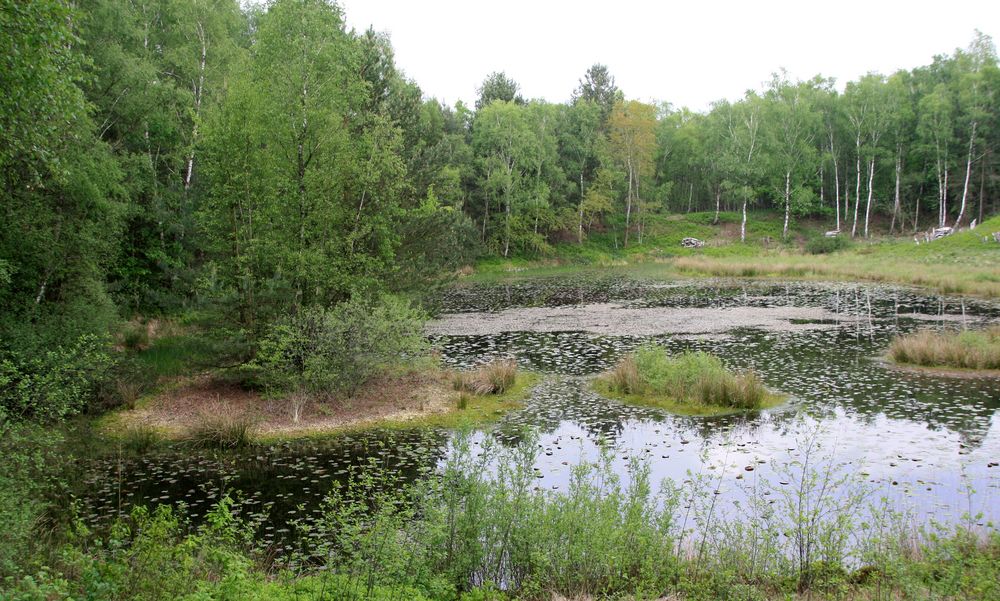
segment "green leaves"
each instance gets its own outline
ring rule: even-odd
[[[259,371],[263,384],[274,394],[281,396],[303,393],[322,398],[351,392],[387,366],[416,356],[424,350],[426,343],[423,337],[424,315],[399,298],[387,296],[375,299],[353,299],[330,309],[314,308],[304,309],[297,315],[277,321],[261,341],[254,366]]]

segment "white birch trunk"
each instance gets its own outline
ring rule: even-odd
[[[974,143],[976,134],[977,122],[973,120],[972,125],[967,160],[967,167],[964,182],[959,214],[953,226],[957,229],[963,220],[966,208],[971,169],[973,158]]]
[[[787,239],[790,210],[790,171],[786,171],[785,186],[785,209],[783,229],[783,240]]]
[[[856,174],[856,181],[855,200],[852,230],[851,235],[853,239],[856,235],[858,220],[860,197],[861,175],[860,138],[858,138],[857,149]]]
[[[194,120],[192,128],[191,147],[187,160],[187,166],[184,181],[184,190],[188,191],[191,185],[195,155],[195,147],[198,135],[198,124],[204,86],[205,74],[207,59],[207,41],[203,25],[199,22],[197,27],[199,39],[201,43],[201,51],[198,80],[194,88],[195,105],[194,109]]]
[[[865,239],[869,237],[869,224],[870,212],[873,194],[873,190],[872,188],[875,163],[875,158],[873,157],[870,162],[869,167],[868,192],[866,206],[864,232]]]
[[[741,242],[745,242],[746,234],[747,212],[747,200],[745,199],[743,200],[742,209],[741,236]]]

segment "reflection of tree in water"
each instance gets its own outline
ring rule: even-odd
[[[565,377],[546,381],[535,390],[523,409],[508,415],[498,425],[498,430],[506,440],[505,444],[518,440],[517,435],[525,427],[536,428],[540,433],[549,434],[554,432],[565,422],[573,423],[587,432],[594,441],[602,440],[613,444],[631,424],[637,422],[667,423],[671,428],[690,432],[690,437],[707,438],[724,430],[741,429],[749,434],[763,421],[762,414],[756,413],[709,417],[671,415],[657,409],[631,406],[607,399],[589,389],[589,380],[585,378]]]
[[[319,510],[322,500],[336,483],[345,484],[358,470],[375,468],[390,482],[411,482],[430,473],[445,455],[450,435],[447,431],[422,430],[372,431],[341,435],[318,441],[293,441],[228,452],[174,448],[155,454],[132,458],[108,457],[94,460],[87,475],[78,484],[78,494],[89,522],[96,526],[108,525],[116,515],[127,513],[132,505],[176,504],[182,502],[191,508],[189,514],[196,522],[203,517],[206,509],[227,494],[238,500],[236,510],[250,513],[267,508],[266,535],[275,542],[289,537],[289,524],[296,520],[307,520]]]

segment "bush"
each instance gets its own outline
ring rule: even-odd
[[[11,353],[0,358],[0,422],[4,419],[22,420],[27,419],[50,422],[78,413],[94,398],[110,376],[114,363],[108,351],[108,340],[97,336],[84,334],[70,346],[62,346],[30,358]]]
[[[815,255],[820,254],[828,254],[844,250],[850,247],[850,242],[848,238],[844,236],[839,235],[832,237],[817,237],[808,241],[805,246],[805,252]]]
[[[148,347],[149,343],[149,332],[145,323],[131,322],[124,325],[121,336],[123,346],[130,350],[142,350]]]
[[[392,364],[425,352],[426,344],[423,334],[424,314],[403,300],[390,295],[374,300],[353,299],[329,309],[319,308],[305,309],[297,315],[274,324],[260,344],[254,364],[262,384],[272,392],[282,396],[302,392],[322,396],[349,393]]]

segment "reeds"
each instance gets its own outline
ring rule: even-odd
[[[889,348],[889,358],[898,363],[922,366],[982,370],[1000,370],[1000,326],[992,326],[980,331],[944,332],[925,330],[895,338]]]
[[[163,437],[157,429],[147,424],[135,424],[129,426],[122,431],[119,438],[119,443],[123,449],[135,454],[142,454],[153,448],[163,440]]]

